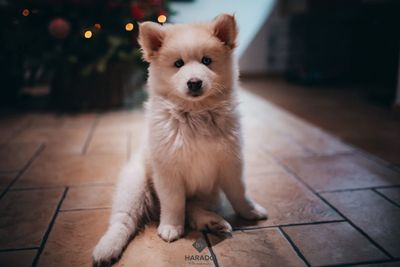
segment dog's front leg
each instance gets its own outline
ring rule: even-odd
[[[155,173],[155,187],[160,203],[161,212],[160,217],[160,223],[158,229],[159,236],[165,241],[170,242],[178,239],[182,236],[184,231],[185,211],[185,196],[184,183],[180,179],[180,177],[175,177],[167,172],[163,171],[161,175]]]
[[[257,203],[246,196],[245,187],[242,177],[243,170],[242,163],[240,159],[235,159],[229,162],[225,162],[222,167],[220,171],[219,179],[220,179],[219,183],[222,189],[233,208],[238,215],[246,219],[253,220],[267,219],[267,210]]]

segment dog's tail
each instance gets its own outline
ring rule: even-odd
[[[93,252],[93,266],[106,266],[118,259],[131,237],[136,234],[146,221],[154,217],[156,213],[157,200],[154,192],[154,188],[146,172],[146,167],[143,159],[137,154],[121,171],[114,198],[108,229],[96,246]]]

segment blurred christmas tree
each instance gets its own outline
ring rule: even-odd
[[[70,90],[59,95],[63,97],[70,97],[73,93],[75,102],[80,97],[79,90],[91,90],[91,94],[84,96],[88,98],[96,96],[96,90],[111,90],[103,88],[98,89],[82,88],[82,83],[86,86],[105,86],[97,84],[90,84],[90,80],[97,79],[102,75],[109,79],[120,79],[114,75],[129,66],[138,69],[144,69],[137,42],[138,22],[146,20],[157,21],[161,24],[165,22],[170,11],[168,7],[168,1],[158,0],[26,0],[22,1],[0,0],[0,34],[1,38],[0,57],[2,77],[0,81],[3,89],[0,96],[14,94],[18,87],[22,85],[31,85],[40,82],[50,81],[52,85],[52,90]],[[86,99],[86,102],[94,100]]]

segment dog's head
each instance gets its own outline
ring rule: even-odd
[[[141,46],[144,60],[150,63],[148,81],[151,92],[163,96],[193,101],[200,101],[209,97],[230,94],[236,74],[236,69],[232,60],[232,52],[236,45],[237,29],[234,15],[222,14],[209,23],[194,24],[161,25],[151,22],[140,23],[139,42]]]

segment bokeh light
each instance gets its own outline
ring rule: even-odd
[[[132,23],[127,23],[125,26],[125,30],[128,31],[132,31],[134,28],[134,24]]]
[[[90,39],[92,36],[92,31],[88,30],[84,32],[84,36],[86,39]]]
[[[158,22],[163,24],[164,23],[166,22],[167,18],[165,15],[159,15],[157,21],[158,19]]]
[[[26,17],[30,15],[30,13],[29,9],[23,9],[22,14],[22,15]]]

